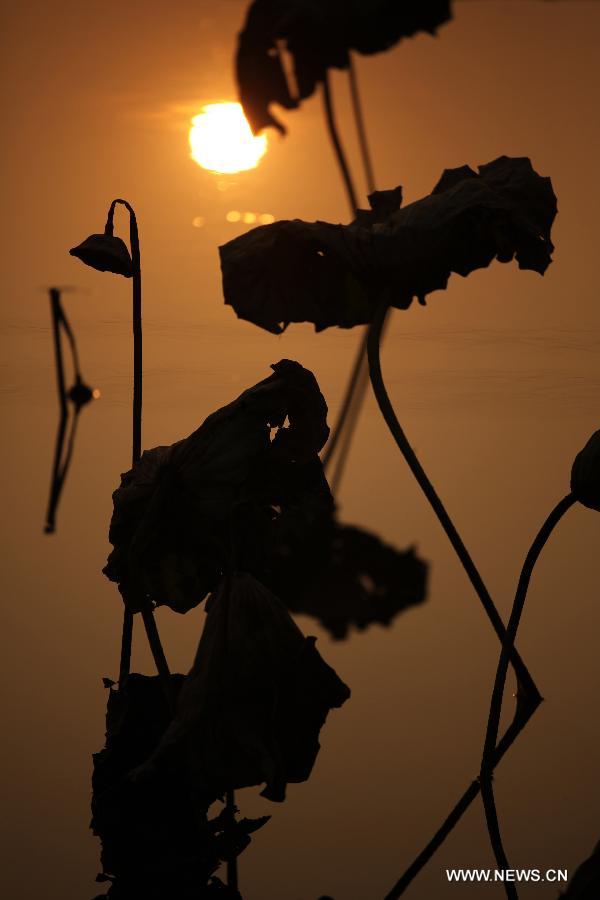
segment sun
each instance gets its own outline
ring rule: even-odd
[[[200,113],[192,118],[189,139],[192,159],[204,168],[217,173],[229,174],[255,168],[267,149],[267,139],[265,135],[254,136],[240,104],[235,102],[224,102],[205,105]]]

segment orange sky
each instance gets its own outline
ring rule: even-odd
[[[92,231],[101,230],[111,198],[125,196],[137,209],[141,234],[145,327],[145,446],[170,442],[190,432],[209,413],[267,374],[268,364],[286,355],[313,369],[334,413],[358,335],[333,331],[317,337],[304,325],[277,339],[237,320],[221,299],[217,246],[245,229],[225,221],[229,208],[303,219],[347,220],[346,203],[324,130],[319,97],[283,117],[290,131],[285,140],[270,134],[270,149],[258,169],[229,178],[204,172],[188,158],[188,122],[203,103],[236,98],[231,57],[246,4],[142,0],[35,3],[4,5],[1,55],[4,126],[2,325],[5,513],[2,521],[5,726],[2,786],[10,819],[3,873],[9,897],[76,900],[93,895],[100,847],[87,832],[90,754],[102,746],[104,694],[99,677],[115,674],[121,599],[102,575],[112,490],[128,464],[130,367],[129,282],[85,269],[66,252]],[[486,162],[502,154],[530,156],[537,171],[552,178],[558,201],[555,261],[544,278],[497,263],[431,297],[427,307],[395,313],[384,353],[384,371],[401,418],[504,611],[508,610],[522,558],[536,529],[567,488],[571,459],[598,424],[600,310],[597,285],[600,4],[589,0],[463,0],[436,39],[422,36],[357,64],[379,188],[402,184],[407,202],[429,192],[445,167]],[[250,791],[243,794],[243,814],[275,813],[240,862],[245,900],[313,900],[326,891],[339,900],[367,900],[384,895],[477,771],[497,650],[491,630],[370,402],[364,415],[340,501],[344,519],[377,531],[399,548],[415,542],[432,567],[429,602],[395,623],[335,645],[308,619],[299,622],[353,690],[352,700],[327,722],[321,756],[310,783],[292,787],[287,804],[274,810]],[[592,717],[598,686],[598,516],[579,508],[561,525],[536,574],[520,643],[547,701],[498,773],[498,798],[510,856],[518,866],[576,866],[598,841],[598,726]],[[51,284],[75,285],[64,301],[79,336],[85,372],[104,396],[83,418],[79,447],[53,539],[41,534],[51,456],[55,408],[47,299],[41,289]],[[493,866],[481,810],[477,804],[407,896],[420,900],[451,896],[441,874],[445,866]],[[158,617],[174,668],[189,666],[204,614],[200,609],[182,620],[163,610]],[[344,76],[333,77],[340,124],[356,174],[359,170]],[[140,640],[135,665],[152,670]],[[521,896],[554,897],[538,886]]]

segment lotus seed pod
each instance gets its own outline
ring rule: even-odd
[[[586,507],[600,511],[600,430],[597,430],[590,438],[584,447],[575,458],[571,473],[571,490],[576,499]]]

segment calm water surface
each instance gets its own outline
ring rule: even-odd
[[[279,807],[262,800],[255,789],[239,793],[243,815],[273,814],[240,861],[241,883],[246,900],[315,900],[323,892],[339,900],[367,900],[382,897],[428,839],[477,771],[498,649],[495,638],[432,513],[419,494],[369,398],[339,499],[342,520],[374,530],[400,548],[414,543],[431,565],[428,603],[399,617],[390,629],[375,627],[342,643],[332,642],[311,619],[299,618],[303,631],[317,635],[322,654],[352,688],[352,700],[331,715],[322,735],[322,750],[309,783],[290,786],[287,802]],[[79,440],[54,537],[42,535],[56,417],[50,336],[43,294],[35,320],[9,322],[3,334],[4,370],[0,400],[8,426],[3,443],[4,513],[2,520],[4,555],[5,714],[2,753],[9,844],[28,848],[27,870],[17,856],[3,868],[7,895],[19,900],[43,894],[50,900],[92,897],[100,847],[88,831],[91,753],[103,745],[105,694],[100,677],[116,675],[121,606],[115,587],[102,577],[112,492],[129,461],[130,349],[128,325],[124,314],[92,324],[73,299],[65,298],[78,329],[85,377],[102,391],[102,399],[83,413]],[[504,616],[509,608],[522,559],[542,519],[567,490],[572,457],[599,423],[597,359],[600,331],[424,329],[424,320],[396,314],[383,357],[385,376],[405,428],[468,545]],[[496,790],[509,858],[515,867],[575,867],[599,839],[597,767],[600,730],[596,714],[598,678],[598,516],[577,506],[558,527],[535,572],[519,644],[546,701],[497,773]],[[170,442],[192,431],[208,413],[266,375],[266,361],[296,357],[315,371],[334,414],[358,335],[331,332],[309,341],[302,327],[277,340],[225,317],[216,329],[146,323],[144,446]],[[459,896],[444,878],[445,867],[493,867],[481,807],[476,803],[406,896],[421,900]],[[173,669],[188,669],[205,617],[200,608],[181,618],[164,609],[157,616]],[[153,671],[140,631],[136,631],[135,670]],[[523,888],[522,897],[557,897],[551,886]],[[501,888],[488,886],[485,897],[501,898]]]

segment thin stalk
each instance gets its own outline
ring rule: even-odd
[[[334,496],[337,496],[349,454],[354,434],[359,418],[362,405],[369,383],[369,379],[366,352],[366,348],[361,341],[360,352],[362,356],[359,377],[354,388],[354,397],[349,409],[345,423],[345,428],[342,424],[341,444],[335,460],[335,464],[330,480],[331,490]]]
[[[358,81],[354,64],[352,53],[349,53],[349,64],[348,68],[350,88],[353,110],[365,176],[368,192],[373,193],[376,189],[373,168],[366,133],[358,85]]]
[[[375,313],[368,335],[368,355],[370,376],[375,396],[385,421],[395,441],[442,526],[483,606],[486,613],[500,641],[504,644],[506,633],[502,620],[480,574],[447,512],[406,437],[397,418],[383,382],[380,359],[380,337],[389,306],[383,302]],[[532,700],[539,697],[539,693],[525,665],[514,646],[510,646],[510,660],[514,668],[521,687],[526,697]]]
[[[344,438],[332,481],[334,493],[340,483],[365,393],[360,390],[361,373],[365,370],[366,356],[367,328],[365,332],[360,343],[340,411],[323,456],[323,464],[326,472],[332,461],[338,444],[343,434]],[[375,191],[375,182],[360,99],[357,77],[351,54],[349,60],[349,80],[353,111],[359,142],[366,182],[369,193]],[[330,87],[326,74],[323,88],[327,123],[330,136],[335,151],[343,181],[348,195],[352,216],[356,216],[357,198],[334,119]]]
[[[142,331],[141,261],[138,229],[136,216],[131,204],[119,197],[110,204],[105,231],[108,235],[113,233],[113,221],[115,206],[120,203],[128,210],[130,225],[130,245],[132,264],[132,321],[134,350],[133,355],[134,382],[133,387],[132,420],[132,465],[136,464],[141,456],[142,400],[142,380],[143,376],[142,355],[143,342]],[[170,673],[152,609],[149,605],[141,612],[150,648],[169,703],[173,707]],[[121,645],[119,685],[123,686],[129,674],[133,631],[133,614],[126,606],[124,610]]]
[[[429,842],[407,869],[383,900],[397,900],[401,896],[447,838],[481,790],[481,781],[477,779],[472,782]],[[519,717],[514,720],[500,740],[494,752],[493,767],[497,766],[531,718],[541,702],[541,697],[527,701]]]
[[[493,761],[498,732],[510,654],[514,647],[532,573],[541,552],[557,524],[576,501],[572,494],[567,494],[552,510],[536,536],[527,554],[520,576],[514,601],[499,659],[493,688],[480,772],[482,794],[490,838],[499,868],[509,868],[502,843],[492,784]],[[507,888],[507,894],[512,897],[517,897],[516,890],[510,895]]]
[[[172,713],[175,713],[175,700],[173,694],[172,684],[169,667],[164,652],[153,612],[148,605],[141,612],[149,644],[166,697]]]
[[[366,352],[368,329],[366,328],[360,343],[351,372],[350,377],[338,416],[323,454],[322,462],[326,472],[331,462],[352,408],[355,392],[366,357]]]
[[[50,300],[55,360],[55,366],[60,415],[55,444],[55,450],[45,528],[45,533],[53,533],[56,527],[55,520],[59,497],[59,478],[68,413],[60,330],[61,317],[60,302],[60,291],[56,288],[50,288],[49,292]]]
[[[333,103],[328,74],[326,70],[323,80],[323,97],[325,114],[328,131],[342,177],[350,209],[351,218],[354,219],[358,208],[356,191],[353,183],[348,165],[338,132],[334,116]]]
[[[78,351],[75,337],[62,306],[59,298],[57,302],[58,313],[60,320],[69,342],[71,353],[75,378],[78,382],[82,380]]]

